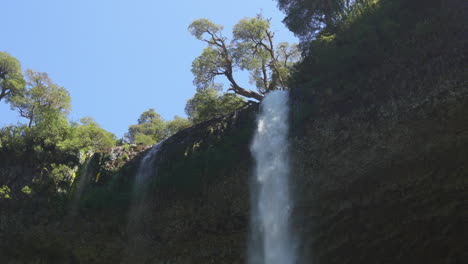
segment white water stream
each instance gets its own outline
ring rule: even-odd
[[[155,163],[155,159],[163,142],[162,140],[161,142],[153,146],[145,156],[141,160],[135,178],[132,195],[132,199],[131,206],[129,211],[129,215],[128,232],[131,233],[136,232],[136,229],[140,226],[139,222],[142,220],[143,214],[147,209],[147,206],[145,200],[146,197],[149,178],[155,174],[156,165]]]
[[[155,159],[157,156],[161,146],[164,141],[161,142],[153,146],[145,156],[141,160],[137,172],[133,188],[131,205],[129,211],[127,229],[127,241],[128,245],[123,255],[122,264],[144,263],[144,260],[139,258],[144,257],[144,252],[148,252],[148,236],[149,231],[147,230],[148,226],[146,214],[150,210],[151,206],[147,198],[148,191],[148,185],[150,181],[150,177],[155,177],[157,166]]]
[[[251,148],[255,161],[255,173],[251,188],[252,193],[251,208],[251,219],[248,264],[296,264],[295,244],[289,222],[291,206],[288,179],[289,174],[288,133],[289,126],[288,117],[289,113],[288,92],[284,91],[276,91],[268,94],[261,103],[260,110],[257,120],[257,128]]]

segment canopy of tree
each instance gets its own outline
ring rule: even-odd
[[[159,114],[155,112],[155,109],[151,108],[148,110],[143,112],[138,119],[138,124],[130,126],[125,136],[130,143],[140,144],[147,145],[152,145],[157,143],[161,141],[182,129],[189,127],[192,123],[188,120],[184,118],[177,116],[174,117],[174,120],[170,121],[165,121]]]
[[[27,89],[23,94],[14,96],[10,99],[12,108],[18,110],[21,116],[27,118],[29,122],[28,126],[30,127],[35,124],[58,118],[65,117],[69,113],[71,106],[71,97],[66,89],[53,83],[46,73],[40,72],[35,72],[30,69],[26,71]]]
[[[0,52],[0,101],[3,99],[8,100],[12,97],[16,95],[20,95],[24,92],[25,86],[25,82],[22,75],[21,68],[20,64],[18,60],[7,53],[3,52]]]
[[[229,42],[222,34],[223,27],[214,23],[207,19],[199,19],[192,22],[188,29],[192,35],[208,44],[200,56],[192,62],[192,71],[195,76],[194,83],[198,89],[204,89],[213,85],[216,76],[225,76],[232,86],[228,90],[245,97],[262,100],[264,94],[274,90],[283,90],[287,88],[287,82],[292,67],[300,58],[300,53],[296,44],[281,43],[275,44],[274,34],[270,29],[270,21],[258,16],[253,18],[246,18],[239,21],[233,28],[233,39]],[[246,89],[240,86],[234,76],[234,72],[237,69],[249,71],[251,84],[255,85],[257,91]]]
[[[54,83],[46,73],[29,70],[25,71],[26,81],[25,83],[17,60],[5,53],[0,53],[0,83],[2,90],[2,98],[6,98],[13,110],[17,110],[19,115],[29,120],[27,125],[20,124],[7,126],[0,128],[0,155],[14,156],[18,159],[33,162],[40,172],[34,180],[34,185],[48,186],[47,189],[63,192],[69,188],[73,179],[74,169],[88,152],[99,152],[104,151],[116,145],[115,135],[101,128],[93,119],[88,117],[81,119],[81,123],[69,123],[68,114],[71,108],[71,97],[66,89]]]
[[[203,89],[199,89],[193,98],[189,99],[186,104],[185,111],[190,121],[194,123],[198,123],[214,118],[222,116],[228,114],[245,105],[245,99],[233,93],[225,93],[221,95],[219,85],[218,88],[214,87]]]
[[[360,4],[368,0],[278,0],[278,7],[285,12],[286,16],[283,21],[288,27],[294,33],[303,41],[309,41],[313,39],[319,31],[327,27],[332,27],[344,19],[351,11],[354,4]]]

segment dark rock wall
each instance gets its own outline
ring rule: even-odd
[[[321,100],[327,96],[317,92],[308,103],[299,90],[293,90],[292,95],[294,108],[292,133],[294,169],[293,181],[296,204],[294,215],[295,229],[301,240],[300,255],[303,263],[325,264],[336,263],[466,263],[468,259],[468,79],[467,71],[468,59],[468,30],[466,17],[468,6],[462,1],[447,1],[446,6],[454,14],[443,21],[458,27],[435,33],[438,44],[427,48],[423,57],[399,56],[391,57],[378,68],[368,72],[369,78],[361,82],[360,93],[345,94],[332,100]],[[299,117],[302,105],[317,103],[311,115]]]

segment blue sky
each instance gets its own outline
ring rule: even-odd
[[[85,116],[91,116],[104,128],[120,137],[125,133],[129,125],[134,124],[141,113],[152,107],[167,120],[172,119],[174,115],[185,116],[184,109],[186,101],[194,95],[195,89],[192,83],[191,63],[201,52],[205,45],[189,34],[187,27],[194,19],[207,18],[225,27],[224,35],[228,36],[231,29],[240,19],[262,13],[264,17],[272,18],[272,28],[278,41],[298,42],[281,22],[284,16],[276,7],[276,0],[239,0],[235,1],[201,0],[158,1],[154,0],[5,0],[2,4],[2,40],[0,44],[0,51],[6,51],[20,60],[23,70],[30,68],[36,71],[47,72],[54,82],[66,88],[72,96],[72,110],[69,119],[76,121]],[[0,126],[24,121],[2,101],[0,105]],[[241,81],[245,87],[249,87],[245,75]]]

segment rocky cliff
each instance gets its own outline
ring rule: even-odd
[[[438,12],[445,15],[434,19],[444,30],[431,33],[420,39],[413,37],[398,41],[395,46],[404,46],[412,52],[398,55],[398,49],[389,52],[389,56],[376,67],[365,72],[364,77],[356,76],[356,81],[359,92],[352,90],[315,89],[313,95],[307,97],[305,88],[297,87],[292,91],[295,120],[292,130],[294,191],[296,202],[294,217],[296,232],[300,235],[302,244],[300,251],[302,263],[464,263],[468,260],[468,120],[466,116],[468,109],[468,30],[466,18],[468,7],[463,1],[446,1]],[[311,109],[308,115],[303,115],[305,105]]]
[[[339,89],[335,86],[314,89],[309,81],[291,89],[292,121],[290,134],[293,165],[292,181],[295,204],[293,211],[294,231],[300,239],[300,263],[328,264],[335,263],[466,263],[468,259],[468,118],[468,42],[466,22],[467,9],[463,0],[444,1],[444,7],[452,14],[439,21],[453,30],[438,31],[426,38],[410,38],[398,41],[380,66],[367,69],[353,79],[355,89]],[[77,215],[70,215],[67,202],[60,203],[24,197],[18,200],[0,199],[0,263],[245,263],[249,212],[249,182],[252,164],[249,147],[253,132],[257,106],[253,104],[247,108],[225,117],[206,122],[180,132],[164,142],[155,160],[144,211],[138,216],[138,227],[129,229],[132,188],[140,161],[148,150],[139,149],[130,155],[124,150],[95,158],[92,179],[84,191]],[[29,171],[15,163],[4,170],[4,182],[16,187],[12,171]],[[405,53],[398,53],[401,46],[410,47]],[[308,72],[298,72],[306,78]]]

